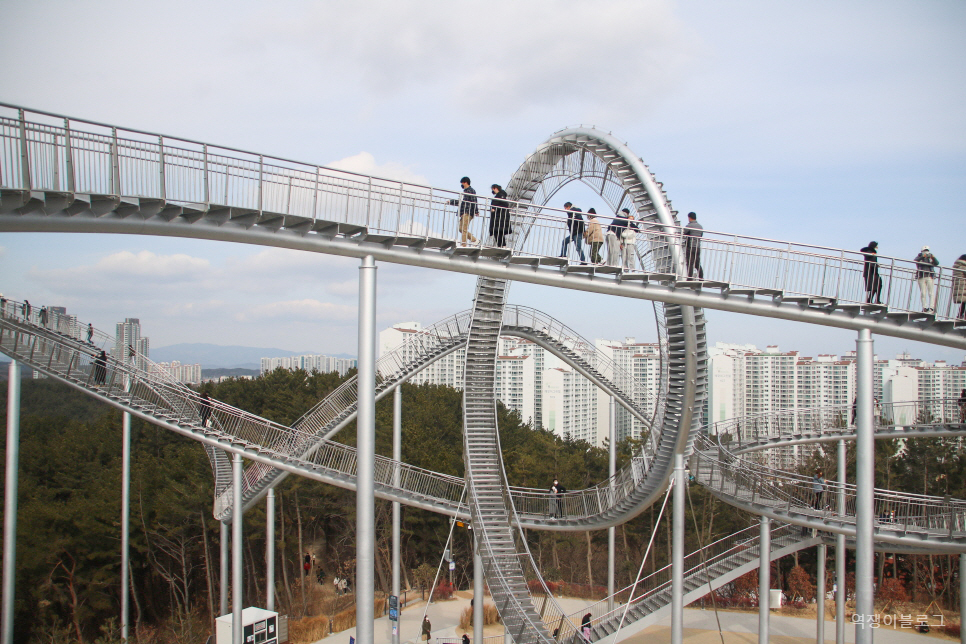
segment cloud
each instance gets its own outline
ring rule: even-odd
[[[402,3],[391,0],[378,0],[361,3],[314,3],[286,11],[264,12],[246,22],[253,39],[285,42],[287,51],[299,53],[325,75],[354,83],[380,97],[411,91],[420,92],[470,112],[501,116],[558,103],[608,105],[613,113],[640,114],[642,107],[661,101],[671,85],[687,70],[701,46],[698,37],[676,18],[670,0],[606,0],[590,3],[573,0],[533,0],[523,3],[507,0],[454,5],[443,0],[426,0]]]
[[[211,276],[211,266],[208,260],[183,254],[165,255],[143,250],[137,253],[126,251],[115,252],[100,258],[93,265],[83,265],[62,269],[42,269],[31,267],[29,276],[45,283],[53,290],[72,295],[109,292],[134,294],[133,288],[140,296],[145,293],[144,287],[172,289],[189,283],[194,284],[202,283]]]
[[[287,322],[301,321],[306,322],[329,322],[336,321],[343,322],[356,320],[356,307],[325,302],[313,299],[302,299],[269,303],[255,306],[244,312],[236,315],[236,320],[242,322],[250,320],[283,320]]]
[[[363,151],[358,154],[335,161],[326,165],[331,168],[343,170],[360,174],[373,176],[420,185],[429,185],[429,180],[425,177],[415,173],[403,164],[395,162],[389,162],[381,165],[376,163],[375,157],[368,152]]]

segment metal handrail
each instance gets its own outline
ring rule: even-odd
[[[459,239],[457,215],[460,192],[373,177],[183,139],[112,127],[65,117],[59,126],[25,119],[27,113],[51,115],[2,104],[17,115],[0,117],[0,188],[22,190],[47,190],[75,194],[106,195],[148,198],[199,209],[229,207],[254,213],[257,223],[282,226],[281,216],[315,225],[331,223],[329,234],[372,234],[419,240],[445,240],[454,246]],[[760,291],[780,297],[801,296],[819,306],[866,305],[866,299],[878,299],[891,311],[918,314],[916,268],[914,261],[882,255],[874,267],[879,278],[866,280],[862,270],[871,265],[860,252],[705,230],[700,243],[703,281]],[[552,259],[558,255],[565,232],[567,213],[556,208],[510,201],[506,215],[515,232],[509,234],[505,245],[517,256]],[[681,227],[644,224],[635,242],[642,257],[653,247],[685,249]],[[942,265],[936,271],[936,319],[952,319],[955,314],[951,293],[954,270]],[[490,197],[478,196],[479,213],[471,227],[480,239],[475,248],[493,248],[496,242],[484,234],[495,211]],[[71,122],[111,129],[101,133],[70,127]],[[867,285],[882,294],[868,298]],[[685,276],[671,275],[668,280],[682,280]],[[350,226],[343,232],[337,224]]]

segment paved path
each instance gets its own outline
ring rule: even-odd
[[[458,627],[461,612],[470,605],[471,592],[460,592],[457,599],[435,603],[430,606],[428,614],[433,627],[432,642],[437,638],[457,638],[463,633]],[[815,619],[791,617],[772,614],[770,620],[770,644],[814,644],[816,632]],[[721,644],[714,610],[686,609],[684,613],[684,639],[689,644]],[[719,611],[725,644],[757,644],[758,618],[756,613]],[[420,642],[421,624],[425,602],[418,602],[401,611],[401,642]],[[876,644],[935,644],[939,639],[907,630],[893,630],[879,627],[875,634]],[[664,644],[670,642],[670,617],[621,641],[629,644]],[[389,644],[391,640],[388,616],[375,620],[375,644]],[[355,637],[355,628],[328,636],[319,642],[326,644],[348,644],[350,636]],[[592,602],[584,600],[562,598],[561,605],[569,613],[578,612]],[[835,626],[833,621],[826,621],[825,642],[835,643]],[[855,629],[850,623],[846,629],[846,643],[855,643]],[[503,626],[496,625],[485,628],[486,636],[501,634]]]

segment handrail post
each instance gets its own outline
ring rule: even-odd
[[[209,204],[210,200],[209,169],[208,166],[208,148],[207,144],[203,144],[203,198],[205,205]]]
[[[29,149],[27,137],[27,131],[24,111],[22,108],[18,110],[19,116],[20,140],[21,164],[21,179],[24,190],[32,191],[32,184],[29,157]]]
[[[163,136],[159,135],[158,139],[159,151],[159,176],[160,198],[165,201],[166,198],[166,189],[165,166]]]
[[[70,125],[69,119],[64,118],[65,136],[65,155],[67,174],[67,182],[68,192],[75,193],[75,181],[73,161],[73,155]]]
[[[259,154],[259,167],[258,190],[258,211],[261,215],[263,208],[263,156]]]
[[[317,216],[317,209],[319,190],[320,169],[317,165],[315,170],[314,185],[313,194],[312,217],[314,220]]]
[[[120,180],[119,155],[117,133],[117,128],[112,126],[111,162],[112,166],[111,185],[111,194],[120,196]]]

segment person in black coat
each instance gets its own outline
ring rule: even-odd
[[[567,223],[567,235],[563,241],[561,251],[559,257],[566,258],[568,248],[571,241],[575,243],[581,262],[586,263],[586,257],[583,251],[582,245],[583,235],[585,228],[585,223],[580,208],[573,207],[571,202],[565,202],[564,209],[568,212]]]
[[[496,247],[505,247],[506,243],[506,236],[512,233],[512,229],[510,221],[510,205],[507,194],[499,184],[492,184],[491,189],[494,196],[491,201],[491,214],[489,224],[489,231],[495,241]]]
[[[94,385],[103,385],[106,383],[107,361],[106,351],[101,350],[94,360],[93,374]]]
[[[865,259],[863,266],[863,278],[866,294],[866,303],[870,303],[881,304],[881,299],[882,281],[878,271],[877,250],[878,245],[876,241],[872,241],[865,247],[860,250]]]

